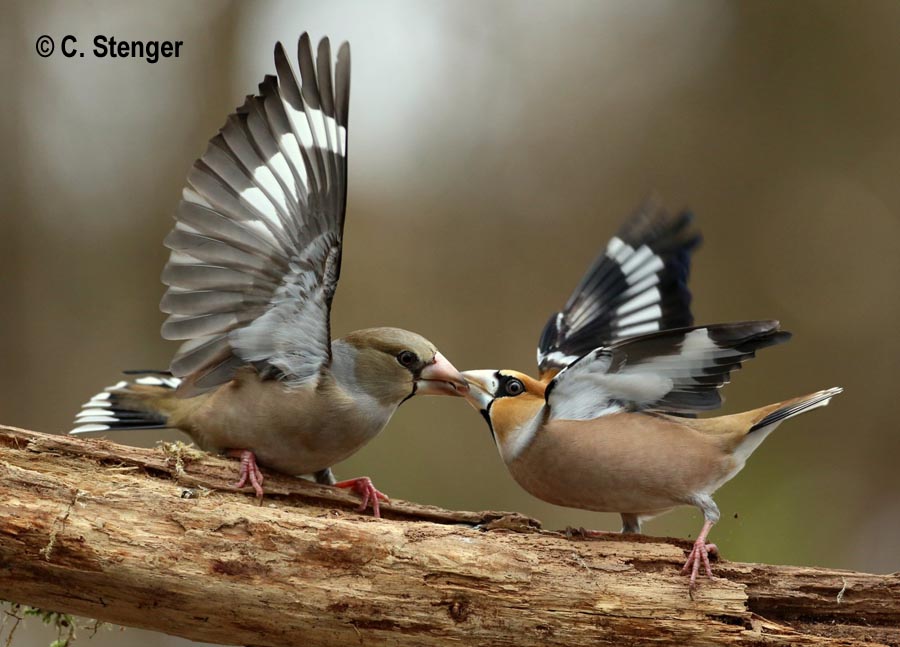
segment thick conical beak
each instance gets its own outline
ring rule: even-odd
[[[495,370],[475,370],[473,371],[467,371],[462,374],[468,383],[470,387],[465,396],[468,402],[475,408],[480,411],[487,411],[489,405],[493,398],[498,385]]]
[[[465,396],[469,389],[467,381],[463,376],[442,354],[438,352],[431,363],[423,368],[416,383],[416,395],[440,395]]]

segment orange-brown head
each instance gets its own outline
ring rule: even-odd
[[[532,437],[541,421],[536,419],[545,403],[544,395],[545,384],[525,374],[511,370],[475,370],[462,373],[470,387],[465,396],[467,400],[485,418],[500,451],[505,460],[511,460]]]

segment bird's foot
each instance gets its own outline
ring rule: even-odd
[[[333,486],[344,489],[350,489],[362,497],[362,502],[356,511],[363,512],[371,505],[374,517],[380,518],[380,501],[390,501],[389,497],[376,489],[369,477],[360,477],[338,482]]]
[[[696,583],[701,564],[703,565],[706,576],[709,578],[713,578],[709,556],[711,553],[714,557],[718,555],[718,549],[715,544],[706,542],[705,534],[696,540],[688,556],[685,564],[681,571],[683,575],[690,574],[689,594],[693,599],[693,593],[696,588]]]
[[[263,497],[264,493],[262,485],[264,481],[264,477],[257,464],[255,455],[251,450],[229,450],[225,453],[232,457],[239,458],[240,464],[239,480],[234,487],[238,488],[242,488],[249,482],[253,489],[257,498],[261,501]]]

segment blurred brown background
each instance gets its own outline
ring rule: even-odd
[[[301,30],[352,42],[354,74],[351,113],[350,196],[343,275],[332,318],[336,335],[370,325],[397,325],[428,335],[459,368],[516,368],[533,373],[536,340],[548,313],[561,306],[577,279],[626,214],[653,189],[673,208],[691,206],[706,237],[695,260],[692,285],[698,322],[778,317],[796,337],[789,345],[765,351],[726,388],[728,413],[834,385],[847,388],[831,407],[782,426],[717,498],[723,517],[712,536],[728,559],[830,566],[884,572],[900,570],[900,432],[896,374],[900,357],[900,4],[893,2],[547,2],[350,2],[194,3],[33,2],[3,5],[3,88],[0,245],[3,370],[0,374],[0,422],[63,433],[82,401],[127,368],[165,368],[175,345],[159,339],[163,243],[187,170],[232,109],[274,68],[270,54],[276,39],[294,43]],[[451,507],[514,509],[538,517],[550,528],[576,525],[617,530],[619,518],[553,507],[529,497],[508,477],[483,421],[462,401],[432,398],[409,401],[373,443],[336,470],[340,477],[368,474],[390,495]],[[77,35],[83,48],[100,32],[124,39],[183,39],[182,57],[149,64],[141,60],[38,58],[33,43],[40,34]],[[646,532],[687,537],[699,530],[700,513],[685,508],[647,524]],[[32,621],[14,645],[46,645],[47,637]],[[133,644],[175,644],[177,639],[129,630]],[[115,439],[150,445],[164,434],[149,432]],[[124,635],[100,632],[93,645],[118,644]]]

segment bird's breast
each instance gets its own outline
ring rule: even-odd
[[[554,504],[597,511],[642,513],[662,510],[687,502],[691,495],[718,481],[729,468],[729,457],[711,439],[669,420],[641,414],[617,414],[587,421],[553,421],[543,426],[530,444],[508,466],[515,479],[532,495]]]
[[[200,446],[207,450],[248,449],[254,452],[260,465],[281,472],[295,475],[308,474],[330,467],[352,455],[381,431],[389,419],[392,411],[361,398],[354,398],[332,383],[287,388],[282,382],[245,379],[221,387],[194,415],[188,432]]]

